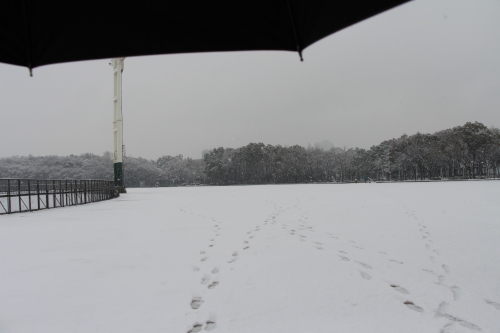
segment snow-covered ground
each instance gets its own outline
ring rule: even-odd
[[[110,201],[0,217],[0,332],[86,333],[91,332],[180,332],[196,331],[269,333],[374,332],[500,332],[500,181],[472,182],[320,185],[294,185],[129,189],[129,193]]]

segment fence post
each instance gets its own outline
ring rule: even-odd
[[[56,181],[54,180],[52,181],[53,195],[53,206],[54,208],[58,207],[56,205],[57,200],[56,187]]]
[[[7,182],[7,193],[8,209],[8,214],[12,213],[11,212],[11,201],[10,184],[10,179],[8,179]]]
[[[60,202],[60,206],[64,207],[64,190],[62,184],[62,180],[59,180],[59,192]]]
[[[45,202],[46,209],[49,209],[50,208],[49,201],[48,183],[48,180],[45,180],[45,188],[46,200],[46,204]]]
[[[39,184],[39,180],[37,180],[37,205],[39,211],[40,209],[40,195]]]
[[[29,205],[29,209],[30,213],[32,211],[31,198],[31,183],[29,179],[28,182],[28,195]]]
[[[18,204],[19,202],[19,212],[23,211],[22,210],[21,199],[21,190],[20,192],[21,187],[21,183],[20,179],[18,179],[17,184]]]

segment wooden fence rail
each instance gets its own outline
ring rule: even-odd
[[[114,186],[113,181],[97,180],[42,180],[20,179],[0,179],[0,215],[21,212],[33,211],[52,208],[83,204],[107,200],[118,197],[119,193],[118,189]]]

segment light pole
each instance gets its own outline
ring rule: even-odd
[[[123,127],[122,104],[122,74],[124,67],[124,58],[115,58],[111,60],[110,65],[113,66],[114,84],[114,97],[113,95],[114,109],[113,131],[114,139],[114,185],[119,187],[121,193],[126,193],[124,181],[123,162],[123,153],[124,149],[123,140]]]

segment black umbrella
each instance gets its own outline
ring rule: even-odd
[[[0,6],[0,62],[32,68],[49,64],[96,59],[144,55],[198,52],[260,50],[276,50],[297,51],[300,56],[303,49],[326,36],[358,22],[408,1],[404,0],[264,0],[239,1],[235,0],[185,0],[181,1],[157,0],[114,1],[102,0],[70,1],[4,0]]]

